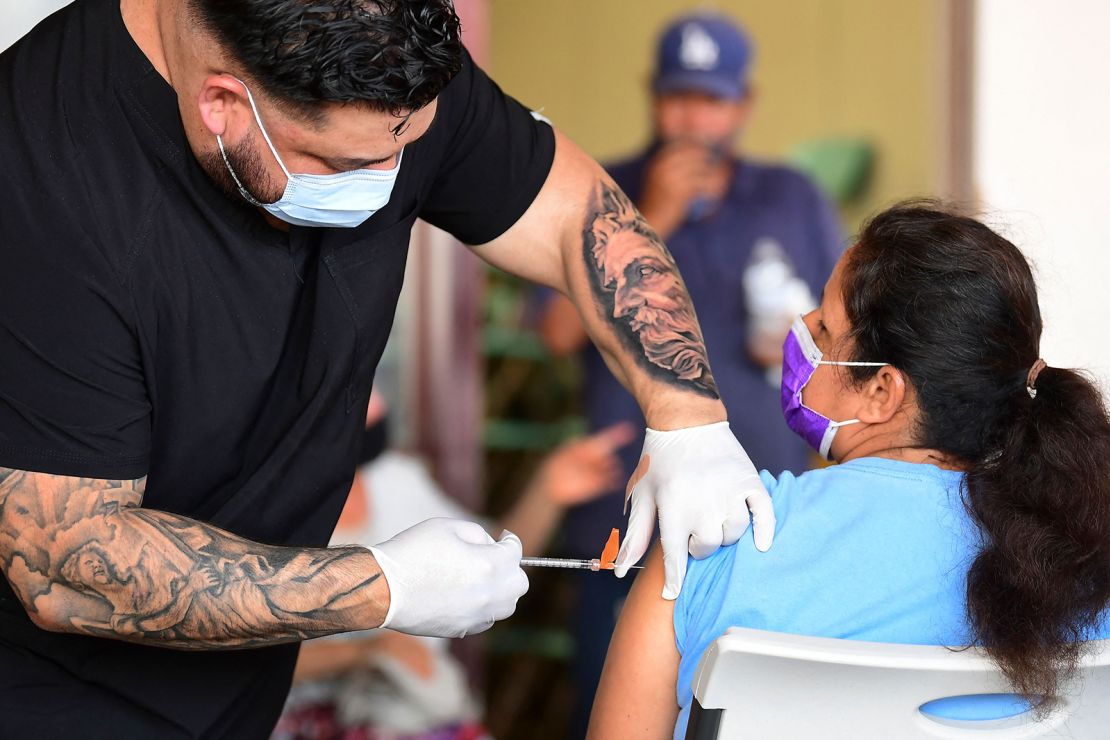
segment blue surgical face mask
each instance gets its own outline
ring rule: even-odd
[[[246,85],[239,79],[246,92],[256,121],[267,145],[287,178],[287,184],[281,197],[273,203],[260,203],[245,188],[229,162],[220,135],[216,137],[221,155],[243,198],[287,223],[303,226],[352,228],[360,225],[388,203],[399,172],[403,151],[397,155],[397,164],[390,170],[357,170],[328,175],[304,174],[291,174],[273,145],[260,118],[254,99]]]

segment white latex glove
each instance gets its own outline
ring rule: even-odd
[[[769,550],[774,536],[775,517],[771,499],[746,453],[733,435],[727,421],[671,431],[647,430],[641,460],[630,481],[631,513],[626,536],[615,563],[616,576],[622,577],[643,557],[650,543],[657,512],[664,557],[665,583],[662,597],[671,600],[677,598],[686,573],[687,553],[698,559],[708,557],[723,545],[735,544],[752,522],[756,547],[761,551]]]
[[[369,548],[381,568],[390,592],[389,610],[381,627],[416,635],[456,637],[482,632],[514,612],[517,600],[528,590],[528,580],[520,566],[522,547],[519,539],[507,531],[495,542],[478,523],[454,519],[434,518],[413,526],[387,541]]]

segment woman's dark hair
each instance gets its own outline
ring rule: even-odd
[[[1089,379],[1072,370],[1046,366],[1035,379],[1035,397],[1027,388],[1030,370],[1038,359],[1042,325],[1033,275],[1025,258],[1014,245],[975,219],[950,213],[931,203],[903,203],[880,214],[866,224],[844,267],[843,294],[856,359],[883,358],[908,376],[920,411],[915,440],[922,448],[935,449],[959,462],[966,471],[965,503],[981,533],[981,547],[967,576],[967,611],[976,641],[995,659],[1016,690],[1029,697],[1057,698],[1061,682],[1074,671],[1084,641],[1110,599],[1110,422],[1101,395]],[[852,368],[857,382],[873,375],[875,368]]]
[[[460,69],[463,57],[459,20],[449,0],[192,0],[191,5],[197,19],[273,98],[308,120],[319,120],[321,102],[355,103],[401,116],[430,104]]]

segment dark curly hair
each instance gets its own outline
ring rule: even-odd
[[[360,104],[401,117],[430,103],[461,68],[464,53],[460,37],[460,22],[449,0],[190,0],[193,15],[270,95],[291,112],[314,122],[321,119],[320,103],[331,102]]]
[[[950,213],[931,202],[904,203],[878,215],[865,226],[845,265],[843,295],[856,359],[883,358],[909,376],[921,412],[915,438],[920,447],[939,450],[962,464],[966,471],[965,503],[981,534],[981,547],[967,576],[967,612],[976,640],[995,659],[1016,690],[1029,697],[1047,699],[1040,706],[1046,710],[1059,693],[1060,682],[1074,670],[1085,638],[1110,600],[1110,421],[1101,395],[1089,379],[1076,371],[1046,366],[1035,380],[1035,398],[1027,389],[1030,370],[1039,357],[1042,322],[1033,275],[1026,260],[1014,245],[975,219]],[[852,368],[856,382],[872,376],[875,368]]]

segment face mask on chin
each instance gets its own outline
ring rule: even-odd
[[[822,352],[817,346],[803,319],[800,315],[795,320],[784,342],[783,355],[783,369],[780,390],[780,399],[784,418],[788,427],[801,437],[825,459],[830,459],[831,445],[838,429],[847,425],[860,423],[859,419],[835,421],[805,405],[802,399],[802,391],[819,365],[880,367],[890,364],[881,362],[849,362],[824,360]]]
[[[302,174],[290,173],[271,141],[260,117],[251,92],[241,80],[237,80],[244,87],[256,121],[266,143],[287,179],[282,196],[274,203],[261,203],[245,188],[229,161],[220,135],[216,136],[218,147],[225,165],[244,199],[281,220],[293,225],[316,227],[352,228],[360,225],[388,203],[400,169],[403,152],[398,153],[396,166],[388,170],[356,170],[328,175]]]

